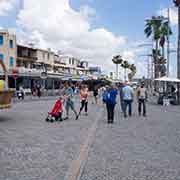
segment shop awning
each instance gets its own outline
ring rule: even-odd
[[[180,79],[176,78],[173,78],[164,76],[164,77],[159,78],[155,79],[155,81],[168,82],[173,82],[180,83]]]

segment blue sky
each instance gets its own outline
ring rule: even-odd
[[[173,5],[171,1],[172,0],[149,0],[151,1],[145,0],[111,0],[107,1],[103,0],[71,0],[71,3],[72,7],[78,10],[83,4],[87,4],[96,10],[97,16],[96,14],[97,18],[94,22],[95,26],[103,26],[108,29],[112,31],[116,34],[126,35],[129,39],[136,40],[144,38],[143,30],[144,26],[144,20],[149,17],[150,17],[155,14],[159,9],[168,7]]]
[[[97,18],[94,22],[94,26],[103,26],[116,34],[120,34],[125,36],[128,37],[129,42],[130,41],[137,41],[141,40],[148,41],[145,36],[144,33],[144,26],[145,22],[144,20],[152,16],[153,15],[157,15],[157,11],[168,7],[173,7],[174,5],[172,1],[173,0],[149,0],[151,1],[143,0],[112,0],[108,1],[100,0],[90,0],[87,2],[86,0],[75,0],[77,1],[72,0],[71,3],[72,7],[76,9],[79,9],[82,4],[86,4],[88,3],[88,5],[95,9]],[[176,70],[176,54],[171,54],[171,69],[175,70],[171,73],[174,77]],[[176,45],[177,39],[177,26],[173,26],[172,28],[174,33],[171,38],[171,43],[173,43],[173,45]]]
[[[67,17],[67,22],[63,22],[63,25],[65,25],[65,32],[67,28],[69,28],[68,24],[73,24],[75,30],[78,30],[74,20],[78,20],[74,16],[74,12],[79,13],[81,8],[84,6],[87,6],[95,11],[95,16],[91,19],[86,20],[79,18],[77,23],[82,23],[84,29],[79,33],[85,32],[90,37],[94,36],[101,40],[105,37],[105,43],[110,43],[110,48],[114,54],[121,43],[118,37],[127,38],[128,42],[124,46],[126,49],[126,51],[131,51],[131,44],[141,41],[149,41],[145,38],[144,31],[145,19],[157,14],[158,10],[173,6],[172,0],[124,0],[54,0],[38,0],[40,1],[32,0],[24,1],[27,7],[22,10],[23,0],[9,0],[15,7],[13,8],[5,15],[0,15],[0,23],[0,27],[9,28],[17,28],[17,31],[19,31],[25,27],[28,31],[28,36],[32,31],[31,37],[35,38],[33,39],[41,38],[40,43],[45,42],[42,47],[48,46],[52,46],[56,49],[55,45],[62,47],[66,44],[71,44],[71,48],[67,47],[63,49],[65,53],[66,52],[74,53],[76,56],[79,53],[85,54],[85,51],[87,54],[87,49],[94,49],[91,47],[98,47],[96,51],[102,51],[101,54],[98,52],[89,52],[89,54],[93,54],[95,55],[88,58],[94,59],[93,63],[99,61],[99,64],[102,64],[103,60],[106,56],[110,57],[111,53],[110,52],[105,55],[102,53],[109,49],[108,48],[104,49],[104,47],[102,48],[100,44],[94,44],[89,46],[83,40],[80,44],[73,42],[76,40],[77,42],[77,31],[73,32],[73,31],[68,34],[70,36],[62,42],[62,36],[64,39],[64,31],[61,36],[61,31],[53,33],[58,37],[47,38],[42,39],[48,32],[46,25],[44,29],[41,23],[44,21],[44,16],[46,16],[47,22],[49,26],[49,29],[57,31],[59,20],[53,24],[51,24],[52,19],[57,18],[63,20],[60,15],[62,11],[66,12],[67,7],[71,18]],[[174,34],[171,38],[171,43],[176,47],[177,37],[177,26],[172,26]],[[175,76],[176,68],[176,54],[171,54],[171,64]],[[55,12],[50,8],[46,15],[46,8],[44,7],[48,8],[54,3],[53,7],[59,7],[59,11]],[[22,11],[19,20],[23,25],[18,25],[16,20],[20,10]],[[105,30],[101,32],[105,34],[100,36],[99,30],[103,28]],[[54,43],[54,39],[58,41],[59,37],[59,43]],[[148,53],[145,49],[144,52],[140,52],[141,54]],[[113,42],[115,42],[117,46],[113,47]],[[84,50],[78,50],[79,46]],[[98,32],[90,33],[94,30]],[[66,7],[62,6],[67,3]],[[33,4],[36,4],[36,6],[32,7]],[[137,56],[135,61],[139,61],[138,60]],[[27,10],[30,13],[26,14]],[[108,67],[113,67],[108,64]],[[0,14],[1,14],[1,6],[0,8]],[[37,9],[39,6],[41,10]],[[110,31],[112,35],[108,34]],[[18,38],[21,39],[20,35]],[[69,38],[71,40],[69,43]],[[98,57],[98,59],[94,58]],[[89,27],[90,29],[86,28]]]

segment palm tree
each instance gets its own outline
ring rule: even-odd
[[[156,43],[156,48],[154,49],[158,50],[159,49],[159,45],[158,43],[161,36],[161,28],[163,20],[163,17],[162,16],[158,16],[158,17],[153,16],[152,19],[148,20],[146,20],[146,23],[144,31],[148,39],[151,36],[153,36],[153,39]]]
[[[169,34],[171,33],[172,35],[172,31],[169,29],[169,25],[168,22],[164,21],[165,18],[162,16],[156,16],[158,17],[153,16],[152,19],[148,20],[146,20],[145,30],[144,31],[147,37],[148,38],[152,36],[153,40],[154,40],[156,45],[154,51],[153,49],[153,53],[155,68],[155,78],[159,77],[159,68],[157,63],[158,61],[158,57],[160,53],[159,50],[159,43],[162,48],[162,53],[164,57],[164,46],[167,35],[168,37],[168,32]]]
[[[168,38],[171,34],[172,36],[172,31],[170,26],[169,25],[168,19],[167,21],[163,22],[161,28],[161,35],[159,45],[161,46],[162,50],[162,57],[165,58],[164,47],[166,41],[168,41]]]
[[[113,63],[116,64],[116,79],[118,79],[118,66],[122,64],[123,62],[123,60],[121,56],[119,55],[115,56],[114,56],[112,60]]]
[[[130,66],[128,62],[129,61],[124,60],[126,61],[123,61],[123,63],[121,65],[122,68],[124,68],[124,79],[126,82],[127,78],[127,70]]]
[[[137,70],[135,65],[133,64],[131,64],[129,68],[131,71],[128,75],[128,76],[129,81],[133,81],[132,80],[135,75]]]

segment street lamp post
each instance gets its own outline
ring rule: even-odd
[[[180,80],[180,0],[174,0],[174,3],[175,5],[178,9],[178,43],[177,58],[177,75]]]
[[[149,58],[147,59],[147,77],[150,77],[151,79],[153,79],[153,60],[151,60],[152,64],[150,65],[150,62],[149,61],[150,61],[150,59],[149,59],[151,57],[151,59],[152,59],[152,54],[147,53],[147,54],[144,55],[140,55],[140,56],[147,56]],[[138,47],[151,47],[153,49],[153,42],[151,43],[140,44],[140,45],[138,45]],[[151,69],[150,66],[151,66]],[[152,73],[152,74],[151,73]],[[151,75],[150,74],[151,74]]]
[[[180,0],[173,0],[173,1],[175,5],[178,9],[178,43],[177,58],[177,76],[180,80]],[[178,82],[178,104],[180,104],[180,92],[179,94],[180,89],[180,85]]]
[[[170,39],[169,41],[170,31],[169,32],[170,28],[169,30],[170,24],[170,10],[168,7],[168,27],[167,40],[167,77],[169,77],[169,71],[170,57]]]

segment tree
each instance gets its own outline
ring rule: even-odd
[[[172,36],[172,31],[170,25],[169,27],[169,23],[168,20],[165,20],[162,24],[161,28],[160,32],[161,31],[160,35],[161,34],[159,45],[161,46],[162,50],[162,57],[165,58],[164,47],[166,41],[168,41],[168,38],[171,34]]]
[[[130,66],[128,62],[129,61],[124,60],[126,61],[123,61],[123,63],[121,65],[122,68],[124,68],[124,78],[126,82],[127,79],[127,70]]]
[[[156,16],[158,17],[153,16],[152,19],[146,21],[146,23],[144,31],[147,37],[148,38],[152,36],[155,43],[156,45],[154,50],[153,48],[153,54],[155,69],[155,78],[159,77],[159,72],[161,68],[159,67],[160,65],[158,63],[159,59],[158,61],[159,56],[165,57],[164,48],[164,46],[167,39],[168,41],[168,36],[172,34],[172,31],[170,27],[169,26],[169,22],[162,16]],[[162,49],[162,55],[159,49],[159,45]]]
[[[128,75],[129,82],[130,81],[132,81],[134,76],[135,76],[135,75],[137,71],[136,66],[133,64],[131,64],[129,68],[131,71]]]
[[[148,20],[146,20],[146,23],[144,31],[147,37],[148,38],[152,36],[153,36],[153,39],[156,43],[156,48],[154,49],[158,50],[159,49],[159,45],[158,43],[161,36],[161,28],[163,20],[163,17],[161,16],[156,16],[158,17],[153,16],[152,19]]]
[[[121,56],[119,55],[117,55],[113,57],[112,61],[115,65],[116,63],[116,77],[118,80],[118,66],[122,64],[123,60]]]

